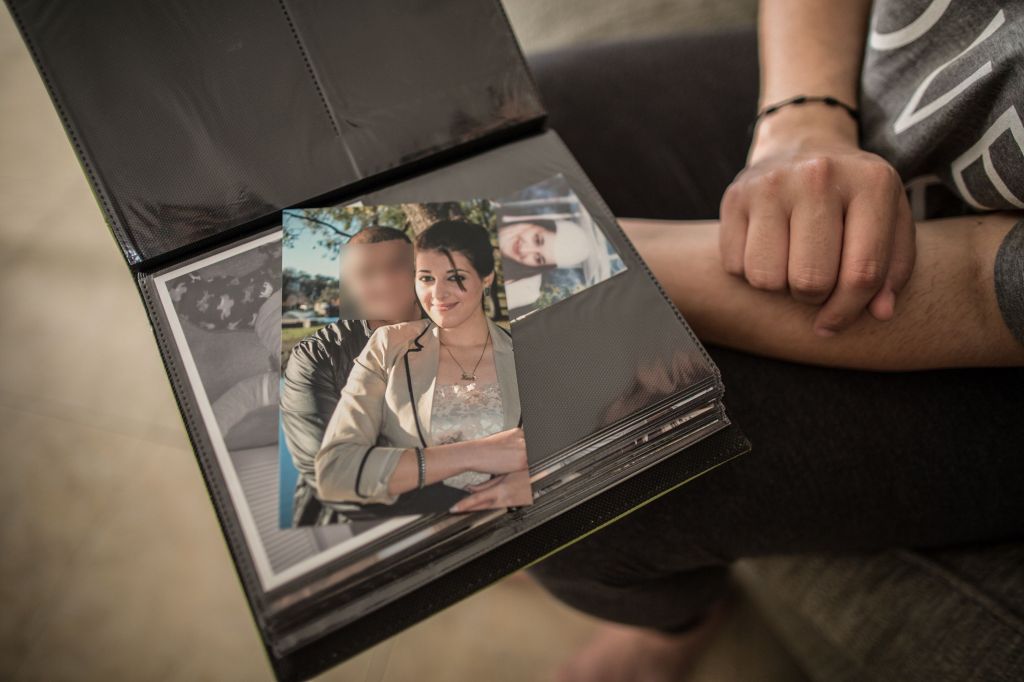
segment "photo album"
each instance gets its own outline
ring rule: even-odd
[[[274,673],[281,680],[308,679],[518,570],[533,564],[686,482],[749,451],[750,443],[726,414],[720,373],[555,130],[551,130],[525,61],[498,0],[386,0],[374,3],[302,3],[259,0],[183,4],[204,31],[184,31],[174,44],[158,39],[179,14],[158,6],[142,14],[126,0],[101,12],[76,2],[48,11],[24,0],[7,0],[145,305],[184,423]]]

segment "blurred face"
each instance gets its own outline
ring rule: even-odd
[[[535,224],[527,222],[506,224],[499,231],[499,247],[503,256],[527,266],[538,267],[555,262],[554,255],[555,233]]]
[[[416,252],[416,293],[422,306],[432,320],[441,328],[456,327],[482,310],[482,298],[483,288],[490,285],[494,277],[493,272],[483,278],[479,277],[468,258],[460,252],[451,251],[452,261],[444,252],[432,250]]]
[[[343,288],[362,319],[373,320],[401,320],[409,315],[414,308],[413,269],[413,246],[403,240],[390,240],[386,242],[345,245],[342,257]]]

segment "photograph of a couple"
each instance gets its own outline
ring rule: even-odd
[[[287,210],[283,216],[281,439],[281,526],[287,527],[344,523],[361,524],[400,516],[459,513],[524,506],[533,502],[508,313],[494,210],[489,201],[482,200],[378,206],[355,205]]]

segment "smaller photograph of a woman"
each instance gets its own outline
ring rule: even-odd
[[[513,321],[578,293],[626,269],[620,256],[562,175],[557,175],[494,202],[499,246],[503,263],[508,307]]]
[[[316,492],[324,501],[353,503],[382,516],[415,513],[456,513],[529,505],[533,501],[508,316],[499,279],[501,259],[491,214],[478,204],[471,210],[449,210],[416,233],[413,240],[415,297],[424,314],[423,318],[376,327],[354,362],[315,457]]]

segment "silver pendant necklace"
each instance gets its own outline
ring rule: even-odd
[[[461,380],[466,381],[475,381],[477,378],[475,373],[483,358],[491,339],[489,329],[488,330],[488,334],[479,357],[471,372],[467,372],[465,368],[459,362],[452,352],[447,344],[442,343],[450,356],[459,368],[461,372]]]

